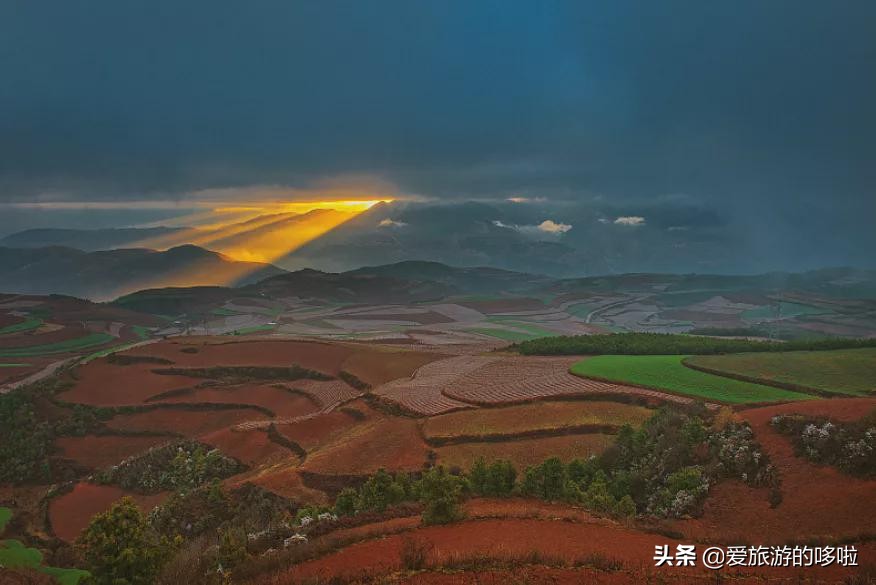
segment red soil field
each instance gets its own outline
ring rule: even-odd
[[[508,299],[499,299],[476,301],[476,300],[456,302],[456,304],[476,310],[486,314],[493,314],[511,312],[539,310],[547,308],[541,300],[533,298],[510,298]]]
[[[47,344],[70,340],[86,336],[89,333],[79,324],[65,326],[51,331],[40,332],[36,329],[9,335],[4,335],[0,336],[0,348],[22,348]]]
[[[91,435],[80,437],[61,437],[56,439],[55,443],[61,451],[62,456],[91,469],[100,469],[114,465],[129,457],[143,452],[154,446],[161,444],[173,439],[168,437],[152,436],[139,436],[111,435],[95,436]]]
[[[353,349],[343,345],[317,342],[291,341],[227,341],[217,342],[217,337],[204,337],[200,338],[189,338],[185,341],[166,341],[132,350],[129,355],[145,355],[165,358],[174,362],[179,367],[199,367],[247,365],[254,366],[289,366],[295,364],[331,375],[338,375],[345,359],[353,353]],[[186,353],[194,348],[197,353]]]
[[[316,412],[320,408],[309,398],[269,384],[245,384],[234,386],[222,386],[196,389],[154,402],[157,403],[217,403],[250,404],[266,408],[272,411],[279,417],[294,417]]]
[[[328,443],[360,422],[351,416],[339,410],[334,411],[311,418],[290,424],[277,423],[277,429],[282,435],[295,442],[308,451]],[[367,412],[360,407],[359,412]]]
[[[381,417],[358,425],[328,445],[309,455],[301,468],[312,473],[331,475],[363,475],[375,472],[382,467],[388,470],[420,470],[425,462],[428,448],[420,437],[417,421],[406,418],[395,418]]]
[[[783,502],[772,510],[767,501],[767,489],[753,489],[739,482],[725,482],[716,486],[709,495],[702,518],[677,522],[673,528],[695,538],[707,538],[726,542],[744,537],[746,541],[781,543],[815,538],[836,539],[862,536],[876,526],[876,508],[872,504],[876,498],[876,481],[852,477],[833,467],[816,465],[801,457],[796,456],[789,438],[776,432],[768,423],[773,415],[796,413],[814,415],[829,415],[838,420],[853,420],[862,416],[876,405],[876,398],[848,398],[811,401],[744,410],[739,414],[751,424],[758,440],[778,470],[782,481]]]
[[[153,374],[151,370],[156,368],[156,364],[145,363],[126,365],[114,365],[103,359],[98,359],[76,369],[78,379],[72,389],[62,393],[58,397],[63,401],[101,406],[116,406],[141,404],[151,396],[172,390],[193,387],[205,380],[186,376],[164,375]]]
[[[321,491],[310,488],[303,483],[297,468],[297,462],[293,463],[286,461],[247,472],[229,478],[222,483],[227,486],[233,488],[238,487],[246,483],[251,483],[294,501],[308,504],[327,505],[331,504],[326,494]]]
[[[400,378],[410,378],[419,367],[443,357],[441,355],[423,352],[409,351],[381,351],[370,349],[365,351],[359,350],[348,357],[343,364],[343,369],[353,374],[370,385],[375,386]]]
[[[132,497],[143,511],[147,512],[164,501],[168,497],[169,493],[164,493],[146,496],[132,493],[114,486],[102,486],[86,483],[77,483],[72,491],[55,498],[49,504],[48,513],[52,528],[57,536],[61,539],[68,542],[74,541],[88,524],[93,516],[109,509],[113,503],[126,496]]]
[[[278,576],[268,577],[255,583],[290,584],[309,578],[329,579],[334,576],[378,575],[399,570],[402,545],[411,538],[430,547],[429,562],[440,563],[454,558],[482,555],[509,558],[524,556],[536,551],[548,556],[573,562],[594,555],[621,562],[626,574],[654,571],[653,555],[656,545],[669,545],[672,550],[680,542],[663,536],[645,533],[601,520],[569,522],[552,520],[515,518],[475,520],[444,526],[427,527],[357,543],[321,558],[301,563]],[[799,569],[763,568],[752,569],[747,573],[794,578],[799,574],[834,581],[855,570],[832,567]],[[672,567],[657,572],[668,577],[684,576],[688,583],[697,577],[715,580],[714,574],[699,563],[695,568]],[[860,547],[870,556],[876,549],[870,542]],[[632,582],[628,579],[619,583]]]
[[[506,459],[512,461],[521,473],[526,466],[539,464],[547,458],[557,457],[566,462],[576,458],[584,460],[591,455],[598,455],[614,442],[614,437],[609,434],[588,434],[494,442],[464,443],[434,448],[438,456],[438,462],[446,467],[457,467],[468,470],[478,457],[483,457],[487,462],[498,459]]]
[[[13,315],[9,313],[0,313],[0,328],[2,328],[16,324],[24,322],[26,320],[24,317],[20,317]]]
[[[362,393],[341,380],[319,381],[321,380],[303,379],[291,382],[287,384],[290,387],[305,392],[314,398],[319,402],[323,409],[327,409],[360,396]]]
[[[261,465],[281,461],[290,457],[297,461],[297,457],[286,448],[270,440],[266,431],[258,430],[237,431],[232,429],[223,429],[201,436],[199,440],[220,450],[226,455],[234,458],[248,466]]]
[[[193,410],[173,408],[160,408],[143,412],[118,415],[106,423],[108,427],[115,430],[152,431],[171,433],[176,433],[195,438],[208,433],[227,428],[245,421],[269,419],[265,414],[254,409],[248,408],[225,410]]]
[[[653,411],[641,406],[605,401],[579,400],[541,401],[505,407],[472,409],[429,418],[423,423],[423,432],[427,438],[442,438],[459,436],[504,435],[536,430],[560,429],[582,425],[608,425],[619,426],[626,424],[638,426],[653,415]]]
[[[489,405],[520,402],[548,397],[580,395],[633,395],[658,401],[668,400],[681,403],[691,403],[692,399],[640,388],[592,380],[572,375],[567,370],[581,358],[557,357],[511,357],[493,361],[462,376],[442,390],[445,395],[456,400],[477,404]]]

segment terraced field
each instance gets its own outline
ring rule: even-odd
[[[613,443],[615,436],[607,434],[592,433],[577,435],[569,435],[485,443],[459,443],[435,448],[439,463],[449,468],[454,466],[467,470],[481,456],[487,461],[502,459],[512,461],[519,471],[530,465],[536,465],[551,457],[557,457],[566,462],[576,458],[586,459],[592,455],[598,455]]]
[[[577,376],[609,380],[614,382],[634,384],[707,400],[735,404],[804,400],[814,398],[811,395],[713,375],[685,367],[682,362],[685,356],[671,355],[603,355],[589,358],[575,363],[570,371]]]
[[[362,393],[340,380],[335,380],[323,381],[307,379],[302,379],[289,384],[290,387],[308,394],[317,400],[320,404],[323,410],[331,409],[343,403],[362,395]]]
[[[639,425],[654,413],[648,408],[614,402],[592,401],[559,401],[555,402],[541,402],[506,407],[460,411],[430,418],[424,422],[423,431],[427,439],[448,439],[461,436],[484,437],[566,429],[589,426],[618,427],[625,424]]]
[[[457,383],[464,376],[500,359],[492,356],[467,356],[454,357],[426,364],[417,370],[412,378],[393,381],[376,388],[375,394],[396,402],[405,408],[426,415],[435,415],[459,409],[469,408],[470,405],[455,399],[449,395],[445,395],[444,391]]]
[[[481,405],[511,404],[552,397],[590,395],[634,395],[645,399],[666,400],[682,403],[690,402],[690,399],[645,389],[581,378],[570,374],[569,369],[578,359],[567,357],[509,357],[493,360],[457,379],[443,390],[445,395],[458,401]]]
[[[876,348],[822,351],[802,351],[775,353],[747,353],[710,356],[693,356],[684,362],[696,367],[706,368],[714,373],[760,381],[765,384],[840,394],[866,396],[876,391]]]
[[[116,339],[110,335],[103,333],[94,333],[85,336],[58,342],[17,348],[8,348],[0,349],[0,357],[5,358],[10,357],[14,358],[57,354],[78,351],[102,345]]]

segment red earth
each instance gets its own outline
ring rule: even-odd
[[[270,440],[265,430],[250,430],[240,431],[226,428],[201,436],[198,440],[220,450],[226,455],[234,458],[248,466],[260,465],[283,460],[290,457],[296,457],[288,449]]]
[[[192,404],[211,403],[226,403],[255,405],[265,408],[275,413],[279,417],[295,417],[315,412],[320,408],[309,397],[281,388],[268,384],[245,384],[234,386],[221,386],[195,389],[166,398],[161,399],[155,403],[188,403]]]
[[[62,456],[91,469],[99,469],[116,464],[129,457],[143,452],[154,446],[164,443],[173,439],[169,437],[151,436],[104,435],[98,436],[91,435],[79,437],[59,437],[55,442],[56,446],[60,449]]]
[[[262,340],[217,342],[215,337],[197,338],[189,338],[184,341],[165,341],[132,350],[128,355],[142,355],[167,358],[172,361],[179,367],[199,367],[247,365],[252,366],[290,366],[295,364],[331,375],[338,375],[346,358],[353,353],[353,349],[344,345],[315,342],[291,341],[266,341]]]
[[[278,424],[277,429],[282,435],[295,442],[308,451],[327,443],[359,422],[352,416],[340,410],[334,411],[292,424]],[[361,412],[368,412],[361,408],[356,408]]]
[[[88,524],[94,515],[104,512],[115,502],[126,496],[132,497],[141,509],[146,512],[159,505],[168,497],[169,493],[162,493],[154,495],[144,495],[134,494],[114,486],[103,486],[86,483],[77,483],[72,491],[50,500],[48,511],[50,522],[56,535],[61,539],[68,542],[74,541]]]
[[[105,359],[98,359],[78,368],[76,372],[76,382],[73,388],[58,395],[59,399],[68,402],[88,404],[98,406],[116,406],[141,404],[152,396],[169,391],[193,387],[205,380],[184,376],[153,374],[151,370],[157,368],[156,364],[142,363],[127,365],[112,364]]]
[[[265,420],[269,418],[263,413],[251,408],[244,408],[225,410],[192,410],[177,408],[158,408],[158,409],[135,413],[117,415],[106,423],[108,427],[115,430],[154,431],[179,434],[189,437],[197,437],[212,432],[224,429],[242,422],[254,420]]]
[[[769,424],[771,417],[777,414],[827,415],[837,420],[855,420],[876,407],[876,398],[849,398],[809,401],[744,410],[739,414],[751,424],[757,439],[780,473],[783,499],[778,508],[769,508],[767,488],[755,489],[737,481],[723,482],[713,488],[706,502],[702,517],[690,520],[676,521],[674,528],[693,538],[714,540],[722,542],[741,541],[767,544],[810,539],[854,539],[871,533],[876,523],[876,480],[852,477],[833,467],[816,465],[801,457],[796,456],[789,438],[775,431]]]
[[[321,558],[300,563],[286,572],[255,582],[282,585],[315,578],[329,579],[335,576],[379,575],[399,570],[401,552],[406,540],[412,539],[426,547],[430,563],[439,564],[456,559],[479,555],[501,559],[521,558],[535,552],[572,563],[579,561],[586,563],[593,555],[622,564],[622,571],[629,574],[640,574],[654,570],[653,554],[657,545],[669,545],[672,551],[680,541],[658,535],[641,532],[609,521],[597,519],[588,520],[517,518],[472,520],[444,526],[422,527],[409,531],[396,520],[391,520],[383,536],[356,543]],[[801,575],[833,581],[852,571],[838,567],[800,569],[763,568],[751,569],[748,573],[791,578]],[[699,563],[695,568],[668,567],[662,572],[692,580],[697,577],[714,579],[714,574]],[[859,547],[859,558],[868,559],[876,552],[876,545],[868,543]],[[404,532],[392,534],[393,530]]]
[[[320,449],[304,462],[302,469],[316,474],[333,475],[361,475],[375,473],[378,469],[415,471],[421,469],[426,460],[428,448],[421,437],[416,420],[397,417],[380,417],[357,426],[334,442]]]

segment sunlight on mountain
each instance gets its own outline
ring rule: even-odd
[[[184,244],[193,244],[219,252],[234,260],[261,262],[273,262],[348,221],[386,199],[376,200],[352,200],[305,202],[285,202],[216,207],[209,212],[196,214],[202,225],[138,242],[136,246],[162,250]]]

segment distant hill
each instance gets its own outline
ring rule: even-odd
[[[36,248],[56,246],[74,248],[85,251],[93,251],[136,247],[140,241],[167,236],[184,231],[188,228],[155,227],[153,228],[121,228],[99,229],[59,229],[51,228],[26,230],[9,235],[0,239],[0,247],[19,248]]]
[[[405,261],[381,266],[369,266],[347,272],[348,275],[363,276],[378,276],[436,282],[455,290],[460,294],[514,292],[523,292],[550,285],[556,280],[549,277],[488,267],[453,267],[439,262],[421,261]]]
[[[206,313],[212,308],[229,300],[249,297],[264,298],[295,298],[325,303],[400,304],[440,300],[458,291],[452,287],[436,282],[370,274],[329,273],[308,269],[268,277],[256,283],[237,288],[225,287],[174,287],[142,290],[117,299],[114,304],[130,309],[156,314],[183,314],[196,315]]]
[[[0,291],[8,293],[41,294],[64,294],[96,300],[108,300],[130,292],[150,288],[174,286],[221,285],[240,286],[284,273],[281,269],[268,264],[234,261],[220,254],[192,245],[184,245],[161,252],[145,249],[124,249],[88,252],[67,247],[21,248],[0,248]]]

